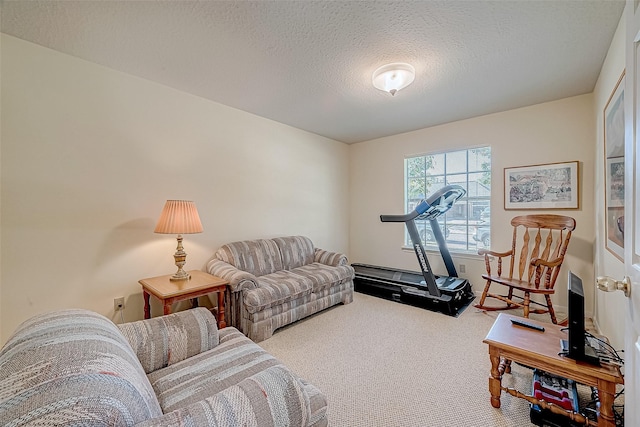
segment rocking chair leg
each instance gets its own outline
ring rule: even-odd
[[[510,301],[512,301],[513,297],[513,288],[510,287],[509,290],[507,299]],[[510,302],[508,304],[507,302],[507,307],[509,307],[509,309],[512,305],[512,303]]]
[[[491,281],[489,280],[488,279],[484,289],[479,302],[476,306],[476,307],[480,307],[484,306],[485,301],[491,284]]]
[[[529,292],[525,292],[524,296],[523,307],[524,312],[523,315],[525,318],[529,318],[530,306],[529,308],[530,302],[530,294]]]
[[[557,324],[557,320],[555,314],[555,312],[553,308],[550,296],[551,295],[545,294],[545,298],[547,303],[547,307],[553,324]]]

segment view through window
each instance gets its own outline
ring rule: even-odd
[[[434,192],[446,185],[459,185],[465,189],[466,193],[446,214],[438,218],[438,222],[447,242],[448,249],[453,252],[474,252],[479,248],[488,248],[490,244],[490,207],[491,185],[491,147],[483,147],[405,158],[405,208],[407,213],[413,211],[420,201],[427,198]],[[429,220],[415,221],[424,246],[437,246]],[[405,244],[412,246],[408,233],[405,232]]]

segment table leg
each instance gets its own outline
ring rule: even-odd
[[[217,293],[218,311],[218,328],[221,329],[226,327],[225,314],[224,303],[225,291],[221,291]]]
[[[165,300],[163,301],[164,305],[164,315],[166,315],[171,314],[172,302],[169,300]]]
[[[598,389],[599,404],[598,421],[598,427],[615,427],[615,421],[613,413],[613,406],[615,394],[615,384],[607,381],[599,380],[597,389]]]
[[[489,351],[492,368],[491,369],[491,376],[489,379],[489,389],[491,396],[491,405],[495,408],[500,408],[500,404],[501,384],[502,374],[500,370],[500,356],[498,350],[490,346],[489,347]]]
[[[150,294],[144,290],[143,289],[144,309],[144,319],[148,319],[151,317],[150,312]]]

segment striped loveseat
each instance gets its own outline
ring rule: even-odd
[[[252,426],[256,427],[295,426],[327,426],[326,399],[318,389],[295,376],[291,371],[233,327],[218,330],[214,316],[204,307],[160,317],[116,326],[105,317],[86,310],[65,310],[37,316],[23,323],[0,351],[0,426],[177,426]]]
[[[341,303],[346,304],[352,302],[354,270],[349,264],[345,255],[316,248],[308,237],[301,236],[292,236],[270,239],[253,240],[230,243],[219,248],[207,265],[207,271],[211,274],[228,280],[230,290],[227,303],[227,323],[234,326],[256,342],[269,338],[276,329],[289,324],[334,305]]]

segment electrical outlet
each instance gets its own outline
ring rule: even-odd
[[[119,297],[121,298],[115,298],[114,301],[114,311],[119,311],[124,310],[125,306],[125,302],[124,297]]]
[[[460,273],[464,273],[466,272],[466,268],[465,264],[461,264],[460,263],[459,268]]]

